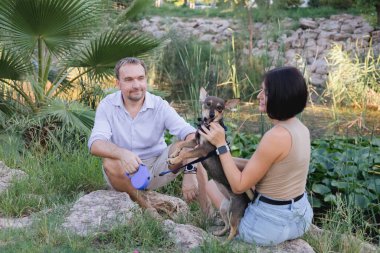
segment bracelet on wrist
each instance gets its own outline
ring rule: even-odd
[[[189,166],[188,164],[184,170],[184,174],[195,174],[197,173],[197,169],[194,165],[190,164]]]

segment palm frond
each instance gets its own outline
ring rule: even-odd
[[[50,52],[57,54],[63,53],[70,47],[77,43],[82,39],[84,34],[92,33],[92,28],[98,18],[101,8],[101,0],[7,0],[2,0],[0,3],[0,29],[3,33],[0,39],[8,47],[26,51],[32,54],[38,39],[42,39]]]
[[[92,127],[94,122],[95,112],[88,107],[81,104],[75,101],[66,101],[56,98],[50,100],[47,104],[43,106],[38,114],[39,117],[44,118],[54,118],[59,121],[64,125],[69,127],[73,127],[85,133],[89,133]]]
[[[90,77],[103,79],[104,78],[108,78],[113,75],[113,69],[117,61],[124,57],[129,56],[144,58],[149,55],[150,52],[160,44],[160,41],[145,36],[137,35],[131,32],[121,32],[113,30],[103,33],[89,42],[89,44],[79,49],[79,52],[73,52],[73,55],[67,64],[70,66],[75,67],[85,68],[87,73]]]
[[[0,48],[0,79],[22,80],[26,75],[32,71],[32,66],[29,61],[20,55],[14,52],[12,52],[3,48]]]
[[[130,20],[134,19],[137,15],[141,14],[143,10],[147,8],[150,4],[151,6],[153,2],[152,0],[134,0],[129,7],[120,14],[116,22],[118,24],[119,24],[126,21],[126,20]]]
[[[51,83],[51,85],[46,92],[46,96],[51,97],[56,96],[63,92],[70,90],[73,86],[68,77],[69,73],[65,70],[67,69],[59,69],[61,70],[55,69],[51,69],[48,75],[48,79]]]
[[[10,117],[14,114],[15,110],[15,108],[14,104],[9,101],[3,101],[1,97],[0,99],[0,111],[3,115],[4,116]]]
[[[26,114],[30,113],[30,111],[26,105],[20,100],[20,96],[18,92],[10,87],[2,86],[0,86],[0,111],[2,115],[3,118],[8,118],[8,119],[20,113],[22,114]]]

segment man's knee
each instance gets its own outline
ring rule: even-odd
[[[120,162],[116,160],[106,158],[104,159],[103,160],[103,167],[108,177],[123,177],[125,176],[125,172],[122,168]]]

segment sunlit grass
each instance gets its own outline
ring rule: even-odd
[[[77,142],[75,148],[69,145],[63,145],[64,153],[56,149],[44,150],[37,147],[30,150],[24,150],[24,154],[20,154],[18,150],[8,150],[9,145],[3,145],[0,149],[0,160],[4,161],[8,166],[20,169],[28,175],[20,181],[17,181],[0,196],[0,214],[7,216],[12,216],[21,217],[57,205],[73,201],[80,194],[87,193],[104,187],[100,164],[100,159],[90,155],[85,144]]]

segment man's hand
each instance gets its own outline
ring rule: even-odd
[[[136,172],[138,168],[139,164],[143,163],[142,162],[140,158],[137,155],[130,151],[129,150],[123,149],[119,156],[119,160],[121,161],[122,166],[126,171],[126,172],[130,174]]]
[[[185,201],[189,202],[195,200],[198,194],[198,184],[196,176],[196,174],[184,174],[183,178],[182,187],[182,193],[185,200]]]
[[[130,174],[135,172],[138,168],[138,167],[142,162],[138,156],[132,152],[126,149],[119,147],[111,142],[103,140],[97,140],[92,143],[91,149],[91,154],[104,158],[108,158],[114,160],[120,160],[121,166],[126,172]]]

